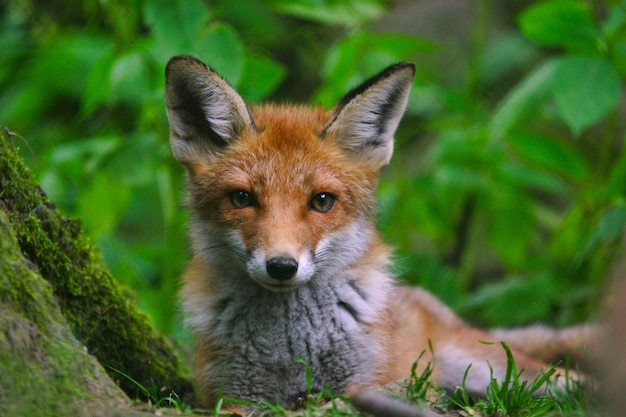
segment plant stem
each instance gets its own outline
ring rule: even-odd
[[[489,23],[491,4],[491,0],[477,0],[475,3],[476,15],[471,35],[472,40],[467,82],[466,91],[468,104],[467,109],[468,113],[472,113],[474,105],[477,101],[476,99],[481,81],[481,70]]]

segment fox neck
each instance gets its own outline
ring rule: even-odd
[[[313,279],[292,291],[284,293],[270,291],[257,284],[247,275],[239,256],[216,242],[213,251],[201,255],[213,289],[210,299],[204,294],[188,294],[185,304],[189,317],[189,322],[197,333],[209,336],[224,357],[202,371],[204,380],[220,382],[224,395],[253,399],[270,399],[286,404],[309,389],[320,391],[326,386],[340,393],[354,384],[368,385],[376,379],[379,366],[372,358],[379,358],[384,347],[371,337],[371,331],[379,320],[387,301],[386,297],[393,281],[387,270],[389,263],[386,247],[380,243],[374,227],[359,223],[352,226],[353,230],[341,232],[354,237],[329,249],[322,259],[317,259],[317,270]],[[304,364],[296,363],[295,358],[303,358],[312,373],[312,386],[308,388]],[[258,398],[249,398],[251,392],[257,392]],[[255,364],[253,372],[250,366],[251,362]]]

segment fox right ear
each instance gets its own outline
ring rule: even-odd
[[[208,154],[213,154],[226,146],[249,129],[254,129],[254,122],[243,99],[223,78],[202,62],[190,56],[175,56],[168,61],[165,73],[166,78],[165,99],[170,129],[170,139],[174,156],[184,164],[189,164]]]
[[[323,138],[332,137],[345,151],[364,160],[377,170],[388,163],[393,151],[393,137],[405,109],[415,72],[414,64],[407,62],[390,66],[351,91],[336,106],[334,115],[320,134]]]

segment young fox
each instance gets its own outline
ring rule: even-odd
[[[415,70],[410,62],[391,66],[350,92],[332,110],[286,105],[249,106],[227,82],[205,64],[189,56],[175,56],[166,67],[166,100],[173,154],[187,169],[188,181],[186,204],[191,212],[190,232],[194,256],[184,277],[183,304],[197,343],[195,370],[199,392],[208,406],[220,395],[257,401],[263,399],[288,405],[307,392],[327,389],[347,395],[407,377],[415,360],[425,352],[419,364],[422,369],[430,359],[434,362],[433,382],[452,390],[464,383],[469,392],[483,393],[493,378],[503,378],[508,363],[503,348],[496,341],[510,339],[517,366],[524,369],[523,378],[532,379],[540,374],[545,365],[534,357],[550,348],[549,354],[560,354],[585,340],[591,329],[581,328],[560,332],[541,328],[491,334],[467,325],[433,296],[421,289],[399,286],[390,272],[390,249],[381,240],[375,228],[377,174],[391,160],[393,137],[406,105]],[[299,357],[310,367],[312,380],[308,386],[305,367]]]

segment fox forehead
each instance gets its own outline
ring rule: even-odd
[[[376,171],[371,169],[369,165],[358,159],[348,157],[330,136],[323,139],[320,135],[331,113],[319,108],[268,105],[251,108],[251,113],[255,121],[255,129],[245,134],[234,143],[230,144],[220,155],[207,157],[196,170],[198,176],[206,180],[211,179],[209,187],[221,194],[238,188],[260,193],[268,192],[299,193],[306,199],[313,193],[325,191],[329,192],[353,194],[369,194],[376,186]]]

